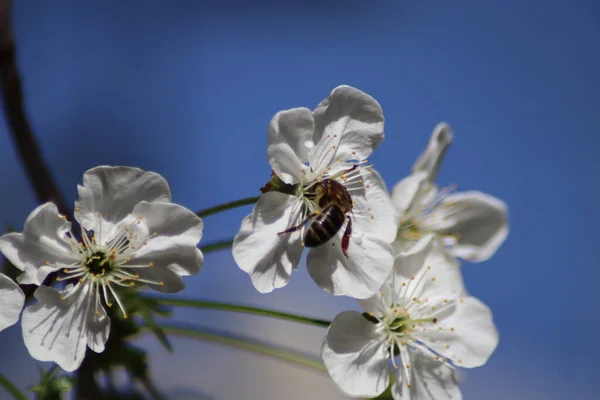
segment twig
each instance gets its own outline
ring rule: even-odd
[[[69,210],[48,169],[43,160],[26,115],[20,77],[17,69],[11,19],[11,0],[0,0],[0,72],[2,84],[3,105],[8,124],[8,129],[15,144],[30,181],[33,185],[38,202],[46,202],[50,201],[56,204],[60,212],[66,215]]]

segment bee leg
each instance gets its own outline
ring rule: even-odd
[[[318,215],[318,212],[314,212],[316,213],[311,214],[303,221],[298,225],[287,229],[285,231],[279,232],[278,231],[278,235],[286,234],[287,233],[291,233],[300,230],[310,219],[316,217],[314,216]]]
[[[349,215],[348,218],[348,223],[344,233],[343,236],[341,244],[342,249],[343,253],[347,258],[348,256],[347,251],[349,244],[349,240],[351,236],[352,230],[352,220]]]

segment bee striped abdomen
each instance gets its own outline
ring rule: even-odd
[[[342,226],[346,218],[345,213],[335,204],[331,204],[324,208],[321,213],[314,218],[308,227],[304,234],[304,245],[307,247],[316,247],[325,243],[335,236]]]

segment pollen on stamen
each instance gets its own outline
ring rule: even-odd
[[[450,345],[446,345],[445,348],[448,349],[450,348]]]
[[[404,282],[403,281],[402,286],[407,286],[406,282]]]
[[[153,262],[149,262],[148,265],[149,267],[153,267],[154,265],[154,263]]]
[[[409,383],[407,383],[407,387],[410,388],[411,386],[411,384]]]
[[[394,369],[398,369],[400,368],[396,365],[394,365]]]
[[[405,366],[408,370],[410,368],[410,364],[406,364]]]
[[[395,265],[394,264],[393,269],[397,269],[397,265]]]
[[[161,286],[164,286],[164,282],[160,281],[162,282],[159,282],[160,287]]]
[[[131,261],[131,257],[127,257],[124,259],[128,262]]]
[[[453,332],[456,330],[454,329],[456,328],[452,327],[449,329]]]
[[[50,261],[48,260],[46,260],[45,263],[46,265],[50,265]]]
[[[433,318],[433,322],[432,320],[433,323],[437,323],[438,319],[437,318]]]
[[[436,280],[435,276],[434,278],[433,276],[431,279],[432,282]]]

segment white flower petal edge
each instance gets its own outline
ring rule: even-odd
[[[400,379],[396,380],[392,387],[392,397],[396,400],[462,400],[462,394],[456,381],[453,369],[448,366],[437,361],[420,352],[415,352],[411,357],[411,366],[410,371],[412,384],[409,387],[405,379],[400,376]]]
[[[196,246],[201,241],[203,230],[203,221],[193,212],[177,204],[156,202],[150,203],[143,201],[136,205],[132,213],[137,219],[141,217],[151,238],[137,251],[131,255],[131,265],[152,265],[152,268],[139,268],[138,273],[141,279],[146,280],[149,287],[161,292],[172,293],[178,292],[184,289],[182,277],[192,275],[199,272],[203,263],[203,254]]]
[[[313,116],[310,110],[305,108],[297,108],[279,112],[272,118],[269,128],[267,155],[268,160],[274,172],[287,184],[294,184],[299,183],[302,179],[302,172],[304,165],[308,160],[308,154],[313,145],[312,139],[314,128],[314,123]]]
[[[334,164],[336,160],[348,160],[352,159],[360,161],[368,158],[384,139],[384,120],[382,108],[374,98],[358,89],[345,85],[334,88],[328,98],[322,101],[313,112],[315,128],[313,138],[315,146],[314,150],[310,155],[310,160],[315,172],[321,173],[327,168]]]
[[[348,258],[344,255],[339,244],[343,233],[339,232],[337,237],[325,244],[310,250],[307,259],[307,269],[312,279],[323,289],[327,292],[334,295],[344,295],[360,299],[368,298],[379,289],[388,276],[393,264],[391,246],[385,241],[373,235],[368,234],[351,236],[348,248]]]
[[[302,252],[300,234],[296,232],[290,235],[277,234],[300,222],[298,212],[301,204],[297,197],[277,192],[269,192],[261,196],[254,209],[252,214],[244,218],[240,231],[235,237],[232,250],[235,261],[241,269],[249,274],[256,289],[263,294],[287,285],[293,269],[297,268]]]
[[[385,342],[382,350],[373,354],[366,365],[374,365],[391,359],[399,374],[398,379],[406,389],[396,385],[394,392],[395,399],[404,399],[423,390],[424,382],[437,380],[438,389],[428,388],[437,392],[455,394],[453,375],[442,369],[437,373],[429,372],[424,375],[415,376],[421,367],[414,368],[414,362],[421,362],[421,357],[427,357],[439,365],[450,369],[457,366],[470,368],[483,365],[494,351],[498,343],[498,335],[489,309],[478,300],[466,294],[460,271],[455,262],[445,254],[439,241],[430,237],[416,245],[409,254],[404,268],[396,267],[381,289],[381,293],[365,300],[358,300],[367,313],[362,316],[371,328],[358,327],[356,322],[349,323],[346,318],[334,319],[329,331],[343,332],[344,336],[328,334],[325,339],[322,354],[324,362],[334,380],[344,393],[351,394],[378,388],[375,374],[349,356],[342,350],[333,352],[325,349],[350,348],[354,354],[371,354],[369,350]],[[360,388],[355,387],[354,382],[360,382]]]
[[[453,140],[453,134],[450,126],[447,123],[443,122],[436,125],[425,150],[419,157],[413,166],[412,170],[412,174],[422,171],[428,175],[428,179],[432,182],[436,179],[445,154]]]
[[[142,201],[151,202],[171,202],[171,194],[167,181],[159,174],[132,167],[122,166],[99,166],[85,172],[83,176],[83,185],[78,185],[79,199],[76,203],[75,217],[85,228],[97,232],[100,228],[107,237],[114,237],[116,233],[114,229],[119,229],[114,226],[124,220],[138,203]],[[103,226],[96,226],[99,221],[98,214],[103,216],[102,220]]]
[[[376,330],[376,326],[364,318],[360,313],[353,311],[347,311],[339,314],[335,317],[326,334],[321,349],[323,361],[331,377],[341,391],[348,396],[357,397],[376,397],[386,389],[389,383],[389,376],[386,357],[385,359],[387,343]]]
[[[51,260],[59,264],[70,264],[79,261],[79,256],[74,254],[65,235],[71,230],[71,224],[60,215],[55,205],[51,203],[44,203],[31,212],[24,225],[23,233],[9,233],[0,237],[0,250],[8,259],[11,263],[24,272],[17,280],[19,283],[41,285],[48,274],[60,268],[60,266],[53,266],[47,265],[46,261]]]
[[[64,370],[70,372],[76,370],[82,363],[87,347],[98,353],[103,351],[110,329],[110,320],[102,307],[97,301],[98,297],[90,296],[91,284],[80,285],[75,291],[67,290],[60,292],[45,286],[40,286],[34,293],[37,303],[26,308],[22,317],[22,329],[25,344],[31,356],[40,361],[54,361]]]
[[[490,195],[476,191],[451,193],[442,200],[439,209],[445,207],[453,211],[445,217],[446,227],[439,233],[453,236],[455,240],[451,245],[450,250],[453,255],[471,262],[480,262],[485,261],[492,257],[507,238],[509,232],[508,221],[508,207],[503,201]]]
[[[1,331],[15,324],[18,320],[24,304],[25,297],[19,286],[8,277],[5,275],[0,273],[0,331]]]

